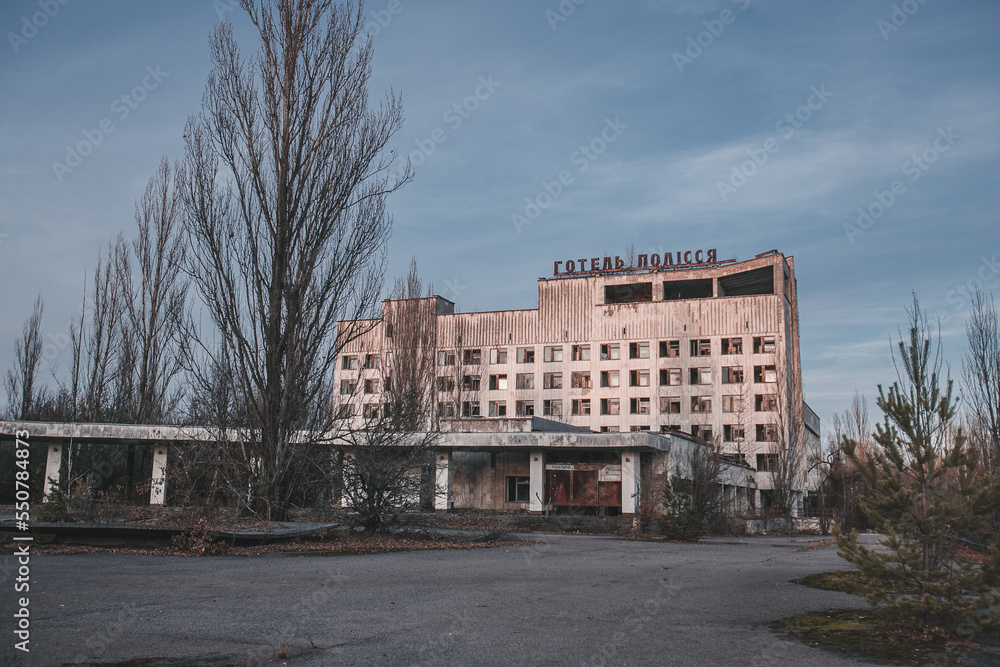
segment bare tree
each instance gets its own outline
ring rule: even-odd
[[[350,445],[343,463],[343,489],[348,505],[354,509],[357,522],[368,530],[383,530],[399,510],[432,504],[435,493],[433,477],[433,446],[439,435],[434,411],[435,389],[436,298],[420,298],[422,286],[414,259],[405,278],[397,279],[391,299],[384,303],[382,333],[386,342],[383,356],[374,353],[367,355],[356,387],[360,392],[363,383],[381,380],[380,403],[363,405],[362,420],[353,420],[343,439]]]
[[[135,217],[138,229],[137,235],[128,248],[119,254],[118,272],[124,294],[125,318],[134,346],[134,389],[133,420],[138,423],[159,423],[173,411],[179,399],[176,391],[171,393],[171,383],[180,371],[181,326],[188,286],[182,270],[186,253],[185,239],[181,232],[183,173],[179,167],[172,167],[165,157],[148,183],[144,194],[136,203]]]
[[[771,457],[772,497],[772,509],[778,512],[790,528],[791,518],[794,514],[800,491],[805,485],[804,449],[805,443],[803,408],[801,404],[795,404],[796,397],[800,395],[794,385],[794,381],[785,370],[784,365],[779,363],[776,367],[777,400],[773,440],[775,444]]]
[[[188,268],[216,333],[193,332],[203,352],[212,357],[216,340],[230,358],[235,390],[243,406],[242,464],[249,472],[248,504],[255,511],[275,519],[283,517],[296,490],[301,472],[312,466],[306,451],[333,432],[332,387],[334,363],[341,348],[362,331],[336,332],[336,321],[369,318],[378,302],[391,220],[385,205],[386,197],[411,177],[409,164],[398,178],[389,174],[393,156],[385,156],[385,145],[402,124],[402,102],[391,92],[376,109],[369,108],[367,89],[373,42],[364,36],[362,8],[326,0],[240,0],[261,42],[257,54],[242,57],[230,22],[219,24],[210,39],[213,63],[200,114],[190,119],[186,132],[185,226],[191,241]]]
[[[987,471],[994,472],[1000,469],[1000,320],[992,294],[987,296],[977,289],[972,298],[971,313],[966,325],[968,348],[963,358],[963,377],[968,405],[970,433],[979,450]]]
[[[111,400],[114,384],[115,363],[119,350],[121,329],[120,324],[123,308],[121,286],[114,268],[115,247],[109,244],[106,258],[101,255],[95,269],[91,319],[89,331],[84,338],[84,356],[86,360],[82,417],[87,421],[101,421],[109,419],[111,410]]]
[[[39,401],[41,389],[37,384],[43,348],[41,323],[44,307],[40,294],[36,299],[32,312],[23,324],[21,336],[15,342],[14,367],[7,372],[6,383],[8,398],[8,412],[12,419],[29,420],[34,418],[36,405]]]

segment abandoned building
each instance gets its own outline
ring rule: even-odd
[[[718,443],[729,460],[752,473],[749,481],[732,480],[733,485],[752,490],[748,503],[765,509],[771,503],[777,472],[792,470],[794,490],[801,503],[807,491],[807,460],[819,447],[819,419],[803,400],[799,348],[798,308],[793,258],[772,250],[745,261],[717,260],[715,250],[638,256],[631,267],[619,258],[590,258],[554,263],[554,277],[538,280],[538,308],[511,311],[456,313],[454,303],[439,296],[408,300],[410,318],[417,314],[431,324],[423,345],[431,348],[434,419],[449,431],[438,457],[438,477],[450,491],[446,501],[438,500],[438,508],[525,509],[536,511],[581,506],[618,507],[624,515],[634,508],[635,492],[620,486],[644,475],[641,465],[663,472],[656,453],[697,441]],[[392,381],[389,361],[394,354],[413,354],[391,323],[404,302],[385,300],[382,319],[361,323],[362,333],[344,347],[337,373],[344,411],[359,420],[379,414],[381,393]],[[563,425],[562,441],[574,437],[579,445],[553,445],[552,435],[524,433],[520,427],[499,435],[496,425],[537,416]],[[643,431],[672,437],[643,439]],[[615,506],[595,501],[617,495]],[[573,484],[580,484],[580,497],[574,496]]]

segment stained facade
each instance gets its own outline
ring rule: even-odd
[[[495,312],[455,313],[454,304],[441,296],[420,300],[424,311],[433,320],[434,418],[445,421],[538,416],[597,433],[649,431],[685,433],[706,442],[717,442],[733,461],[754,470],[759,502],[766,507],[777,469],[794,464],[797,492],[805,492],[808,456],[819,447],[819,420],[802,398],[797,295],[793,258],[773,250],[746,261],[718,261],[697,265],[626,268],[584,270],[538,281],[538,308]],[[366,333],[345,346],[337,373],[344,402],[358,416],[378,411],[380,390],[393,378],[384,376],[387,356],[399,352],[385,320],[365,323]],[[390,312],[395,302],[385,301],[382,312]]]

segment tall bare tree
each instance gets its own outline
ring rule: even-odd
[[[336,321],[369,318],[378,304],[391,221],[385,198],[412,177],[408,164],[399,177],[389,174],[393,155],[386,155],[386,144],[402,124],[402,102],[391,91],[377,107],[370,109],[367,90],[373,43],[365,35],[362,8],[329,0],[240,0],[259,38],[259,51],[244,58],[228,21],[217,26],[210,40],[214,68],[209,77],[200,114],[190,119],[186,132],[185,226],[191,241],[188,267],[216,332],[196,334],[204,354],[214,355],[216,341],[226,349],[234,375],[234,385],[246,408],[243,465],[252,470],[248,502],[254,510],[278,519],[284,515],[296,487],[296,476],[307,466],[302,454],[333,429],[331,391],[336,355],[351,335],[337,335]]]
[[[34,418],[36,405],[39,400],[41,388],[38,384],[38,374],[42,358],[43,346],[41,323],[44,307],[41,295],[37,295],[32,312],[23,324],[21,336],[15,341],[14,367],[8,371],[5,382],[8,396],[8,411],[11,419],[29,420]]]
[[[186,254],[185,238],[182,232],[182,207],[183,171],[164,158],[148,183],[144,194],[136,203],[137,235],[128,248],[119,254],[119,276],[125,296],[125,320],[135,347],[133,420],[138,423],[160,423],[176,406],[179,397],[171,389],[171,383],[180,371],[181,327],[188,287],[188,283],[182,271]]]
[[[972,438],[979,448],[986,470],[996,472],[1000,467],[1000,320],[992,294],[988,296],[977,289],[972,298],[971,313],[966,325],[968,348],[963,358],[963,376],[966,400],[970,414],[969,424]]]

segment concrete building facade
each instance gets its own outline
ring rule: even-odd
[[[795,469],[795,492],[804,497],[809,457],[819,449],[819,419],[803,400],[800,357],[797,294],[793,258],[772,250],[745,261],[717,260],[715,249],[673,255],[638,255],[629,267],[619,258],[588,258],[554,263],[554,277],[538,281],[538,308],[511,311],[456,313],[453,302],[438,296],[420,300],[421,312],[433,319],[434,419],[439,421],[541,417],[596,433],[680,431],[702,441],[716,443],[733,461],[754,471],[758,507],[767,507],[777,471],[792,464]],[[383,319],[360,324],[365,331],[344,347],[337,371],[345,409],[360,417],[378,410],[380,389],[393,380],[384,373],[389,355],[399,354],[387,316],[398,302],[383,302]]]

